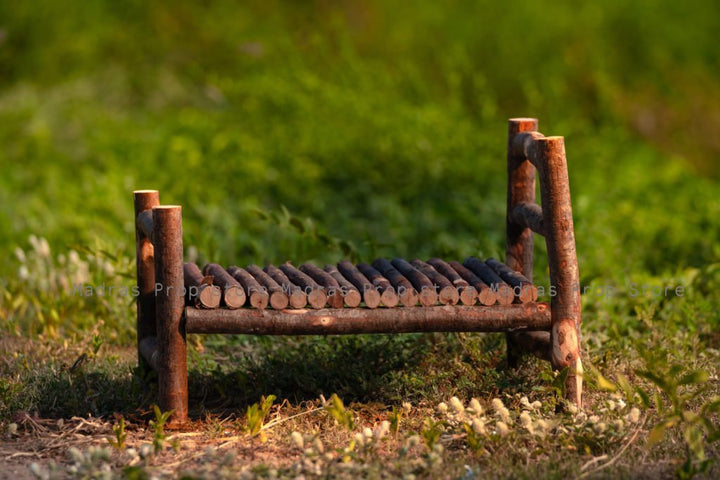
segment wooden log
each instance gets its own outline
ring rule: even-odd
[[[188,302],[197,307],[210,309],[219,307],[222,296],[222,292],[220,288],[213,284],[213,277],[209,276],[203,276],[198,266],[194,263],[187,262],[183,264],[185,295]]]
[[[447,305],[456,305],[459,300],[459,295],[457,290],[448,279],[443,276],[429,264],[418,259],[414,259],[410,264],[420,271],[426,276],[438,287],[439,291],[438,295],[440,303]]]
[[[524,228],[529,228],[533,231],[544,236],[545,232],[542,209],[537,203],[521,202],[514,207],[511,213],[512,220],[517,224]]]
[[[358,263],[357,266],[358,270],[370,280],[375,288],[380,292],[381,298],[381,304],[387,307],[393,307],[398,306],[399,298],[394,288],[389,281],[377,270],[371,266],[365,263]]]
[[[340,262],[337,266],[340,273],[362,293],[363,301],[367,307],[373,309],[379,307],[381,300],[381,294],[375,289],[373,285],[351,262],[345,260]]]
[[[419,301],[424,306],[431,306],[437,304],[438,300],[438,296],[435,287],[429,278],[419,271],[404,259],[398,258],[394,258],[391,263],[400,273],[408,279],[419,293]]]
[[[151,208],[140,212],[137,216],[136,222],[137,226],[148,239],[152,239],[153,223],[152,212]]]
[[[219,334],[306,335],[433,332],[463,331],[468,332],[489,332],[547,330],[550,325],[550,313],[548,305],[541,303],[513,304],[502,308],[482,306],[453,306],[441,305],[422,308],[406,307],[372,309],[354,308],[310,310],[288,310],[284,311],[245,309],[231,311],[226,309],[202,310],[191,307],[186,308],[186,328],[188,333]]]
[[[149,365],[141,354],[140,345],[144,338],[157,335],[156,316],[154,249],[152,242],[152,237],[148,237],[140,228],[137,219],[144,211],[150,211],[155,206],[159,205],[159,192],[155,190],[138,190],[133,192],[134,206],[136,218],[136,275],[138,292],[137,299],[137,309],[136,324],[138,365],[141,370],[146,370]]]
[[[292,283],[286,275],[279,269],[270,263],[263,269],[274,281],[280,285],[288,297],[289,301],[290,307],[294,309],[303,309],[307,304],[307,296],[303,290],[298,286]]]
[[[465,305],[474,305],[477,300],[478,294],[477,290],[464,279],[446,262],[438,258],[431,258],[427,263],[433,267],[439,273],[449,280],[459,293],[460,301]]]
[[[504,282],[493,270],[482,261],[474,257],[469,257],[462,264],[469,269],[480,278],[483,282],[487,284],[496,292],[498,303],[502,305],[508,305],[512,303],[514,299],[514,293],[511,287]]]
[[[418,294],[411,282],[400,273],[387,259],[380,258],[373,261],[372,266],[382,274],[391,283],[398,295],[400,303],[404,306],[409,307],[417,305],[419,299]]]
[[[345,305],[352,308],[359,306],[362,301],[362,296],[355,286],[346,279],[338,270],[334,265],[325,265],[324,270],[327,273],[339,284],[341,293],[342,294]]]
[[[292,282],[301,287],[307,296],[308,302],[312,308],[319,309],[324,307],[327,302],[327,295],[323,288],[319,285],[310,277],[296,268],[295,268],[289,261],[279,266],[279,267]]]
[[[153,336],[146,337],[139,343],[139,349],[143,358],[148,365],[156,372],[158,372],[158,347],[157,338]]]
[[[491,287],[486,284],[476,275],[472,271],[465,267],[457,261],[450,261],[449,264],[456,272],[472,286],[475,288],[478,293],[478,299],[481,304],[486,306],[495,304],[497,300],[497,294]]]
[[[250,273],[238,266],[229,266],[226,271],[235,278],[242,286],[248,299],[250,306],[260,309],[263,309],[267,307],[269,300],[269,294],[254,278]]]
[[[502,262],[491,258],[486,261],[486,264],[496,272],[507,284],[511,286],[516,298],[522,303],[526,303],[537,300],[538,294],[537,288],[522,274],[513,270]]]
[[[274,280],[258,266],[250,264],[246,269],[265,290],[269,296],[269,304],[273,309],[280,310],[287,308],[289,301],[288,295],[283,290],[282,286]]]
[[[210,263],[203,268],[203,274],[212,276],[214,283],[222,288],[223,294],[223,302],[226,307],[232,309],[236,309],[242,307],[246,302],[247,298],[243,289],[239,282],[232,277],[220,264]]]
[[[329,274],[318,267],[310,263],[305,263],[299,267],[301,271],[310,277],[323,288],[324,288],[327,294],[327,304],[332,308],[342,308],[344,303],[342,292],[339,283]]]

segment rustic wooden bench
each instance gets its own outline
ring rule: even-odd
[[[320,268],[308,263],[296,268],[289,262],[279,267],[223,267],[210,263],[202,274],[196,265],[183,263],[181,206],[160,204],[157,190],[135,191],[138,302],[137,307],[137,335],[140,366],[153,368],[158,374],[159,407],[164,411],[173,411],[174,422],[185,422],[188,414],[188,376],[186,354],[186,333],[282,335],[436,332],[506,332],[509,365],[514,366],[525,351],[550,361],[555,370],[567,369],[565,395],[573,404],[582,405],[582,365],[580,357],[580,289],[567,168],[563,136],[546,137],[537,132],[537,119],[517,118],[509,120],[508,156],[507,235],[505,263],[469,258],[462,263],[432,259],[427,262],[377,259],[370,265],[345,262]],[[537,288],[532,285],[533,265],[533,232],[545,236],[552,293],[550,305],[537,302]],[[535,172],[539,172],[542,207],[536,203]]]

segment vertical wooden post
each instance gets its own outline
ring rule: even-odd
[[[173,411],[172,421],[180,423],[187,421],[188,405],[188,390],[185,328],[183,315],[184,309],[184,296],[182,222],[180,206],[155,206],[153,210],[153,241],[155,248],[155,292],[158,348],[158,379],[159,407],[164,411]]]
[[[133,192],[135,215],[136,249],[136,264],[138,293],[137,302],[137,318],[136,325],[138,352],[138,365],[143,370],[148,370],[149,366],[140,352],[140,344],[144,338],[156,336],[155,305],[154,289],[155,285],[154,254],[152,242],[137,226],[137,217],[142,211],[150,210],[155,206],[159,205],[159,194],[157,190],[139,190]]]
[[[546,227],[546,239],[551,283],[556,289],[556,295],[551,298],[552,325],[550,334],[551,352],[551,363],[555,369],[569,368],[566,383],[566,397],[581,408],[582,404],[582,393],[583,371],[580,355],[580,339],[581,307],[579,274],[576,251],[569,182],[563,137],[556,136],[538,139],[536,145],[537,164],[540,171],[541,193],[543,216]]]
[[[506,264],[514,270],[520,272],[531,282],[533,277],[533,233],[531,229],[518,225],[512,218],[512,212],[516,205],[523,202],[535,203],[535,182],[536,170],[534,165],[524,156],[513,155],[512,143],[515,136],[519,133],[538,130],[538,120],[533,118],[511,118],[508,125],[508,152],[507,159],[508,181],[506,221]],[[514,342],[514,333],[506,333],[508,366],[516,367],[522,354],[522,349]]]

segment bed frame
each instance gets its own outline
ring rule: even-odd
[[[582,403],[582,364],[580,356],[581,301],[568,176],[563,136],[546,137],[537,131],[537,119],[514,118],[509,120],[507,165],[508,169],[506,271],[501,268],[494,270],[513,290],[513,302],[488,305],[458,305],[454,302],[371,308],[370,302],[351,307],[332,302],[335,307],[297,308],[202,308],[187,302],[183,257],[181,206],[161,205],[157,190],[134,191],[138,299],[137,304],[137,328],[138,356],[141,367],[154,369],[158,375],[159,408],[172,412],[173,422],[186,422],[188,417],[188,379],[186,333],[279,335],[438,332],[462,331],[475,332],[506,332],[509,365],[515,367],[525,351],[550,361],[555,370],[567,369],[565,397],[580,407]],[[531,284],[533,273],[533,232],[544,236],[547,248],[550,280],[554,290],[550,304],[537,302],[537,291]],[[542,207],[536,203],[536,170],[539,174]],[[370,281],[381,292],[385,284]],[[436,290],[445,285],[432,280]],[[205,277],[201,283],[210,284],[213,278]],[[498,285],[489,285],[496,293]],[[252,288],[245,292],[249,300]]]

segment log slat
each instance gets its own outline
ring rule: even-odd
[[[419,293],[419,297],[420,303],[424,306],[431,306],[437,304],[438,300],[438,296],[435,287],[430,279],[404,259],[399,258],[395,258],[390,262],[396,269],[410,281]]]
[[[301,271],[310,277],[322,287],[325,289],[327,296],[327,304],[332,308],[342,308],[344,301],[339,283],[330,275],[316,266],[310,263],[305,263],[299,267],[300,271]]]
[[[524,228],[528,228],[541,235],[545,236],[545,228],[543,218],[542,208],[537,203],[523,202],[515,206],[511,212],[513,221]]]
[[[537,300],[538,294],[537,288],[522,274],[513,270],[503,263],[495,259],[487,259],[486,264],[496,272],[507,284],[511,286],[516,297],[521,303],[526,303]]]
[[[346,260],[338,263],[338,271],[362,293],[363,300],[368,308],[374,309],[380,305],[381,298],[380,293],[376,290],[371,282],[350,262]]]
[[[198,307],[211,309],[219,307],[221,301],[222,293],[221,289],[217,286],[212,284],[213,278],[209,276],[204,276],[197,265],[194,263],[189,262],[183,264],[184,284],[185,288],[186,298],[190,303]]]
[[[227,308],[234,309],[242,307],[246,301],[246,295],[241,285],[220,265],[213,263],[208,263],[203,269],[203,275],[212,275],[214,283],[222,288],[223,292],[223,296],[222,300]]]
[[[394,288],[389,281],[389,280],[382,276],[380,272],[368,264],[360,263],[357,266],[358,270],[370,280],[375,288],[381,293],[381,303],[387,307],[393,307],[398,306],[399,298]]]
[[[338,270],[334,265],[325,265],[324,271],[337,281],[340,286],[344,301],[347,306],[353,308],[359,306],[362,301],[362,296],[355,286],[346,279]]]
[[[470,270],[458,262],[456,261],[450,261],[449,264],[460,276],[476,289],[480,304],[487,306],[496,304],[497,299],[497,295],[495,291]]]
[[[327,295],[320,285],[319,285],[310,277],[293,266],[289,261],[279,266],[280,270],[295,284],[301,287],[304,291],[306,293],[308,302],[312,308],[319,309],[324,307],[327,302]]]
[[[504,282],[491,268],[482,261],[474,257],[469,257],[462,264],[469,269],[479,277],[482,281],[490,286],[497,293],[497,301],[502,305],[508,305],[512,303],[514,299],[514,293],[511,287]]]
[[[274,280],[258,266],[251,264],[246,269],[255,279],[269,294],[269,304],[273,309],[280,310],[287,308],[289,301],[288,296],[283,290],[282,286]]]
[[[470,306],[476,304],[478,293],[475,287],[470,285],[469,282],[464,279],[446,262],[438,258],[431,258],[427,263],[433,267],[439,273],[449,280],[459,293],[460,301],[465,305]]]
[[[381,273],[384,277],[388,279],[398,294],[400,303],[404,306],[408,307],[417,305],[419,299],[418,294],[411,282],[400,273],[387,259],[380,258],[373,261],[372,266]]]
[[[277,283],[279,284],[289,297],[289,303],[292,309],[303,309],[307,304],[307,296],[300,286],[298,286],[291,282],[289,278],[279,269],[273,265],[271,263],[265,267],[264,271]]]
[[[250,273],[238,266],[229,266],[226,271],[235,278],[243,287],[251,307],[263,309],[268,305],[269,297],[268,293],[254,278]]]
[[[456,305],[459,300],[459,295],[457,290],[448,279],[443,276],[429,264],[418,259],[411,260],[411,265],[420,271],[432,281],[439,289],[439,293],[438,295],[440,303],[447,305]]]

